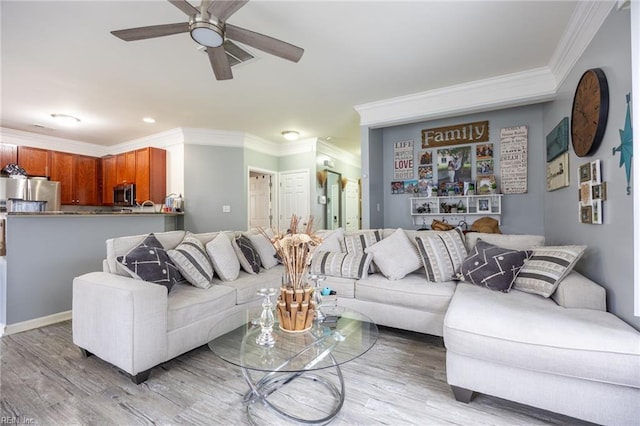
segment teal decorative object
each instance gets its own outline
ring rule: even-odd
[[[621,142],[620,146],[613,148],[613,156],[618,150],[620,153],[620,160],[619,167],[625,166],[627,185],[626,189],[627,195],[631,194],[630,180],[631,176],[631,170],[633,151],[633,143],[631,119],[630,105],[631,99],[630,93],[626,95],[627,108],[624,129],[619,129]]]

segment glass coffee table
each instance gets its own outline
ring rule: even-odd
[[[273,329],[275,344],[271,347],[261,346],[255,342],[261,330],[257,320],[261,309],[251,309],[246,312],[247,324],[210,341],[209,348],[224,361],[240,367],[249,389],[243,399],[249,419],[254,425],[274,415],[297,423],[312,424],[324,424],[329,422],[341,411],[345,396],[345,384],[340,365],[357,358],[367,352],[377,341],[378,329],[371,319],[360,313],[339,307],[335,307],[325,311],[329,318],[323,322],[315,322],[309,331],[294,333],[281,331],[277,323]]]

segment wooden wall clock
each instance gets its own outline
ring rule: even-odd
[[[601,68],[594,68],[586,71],[582,76],[579,82],[574,95],[571,118],[571,138],[574,151],[578,157],[584,157],[596,152],[603,138],[607,122],[609,107],[609,93],[607,79]]]

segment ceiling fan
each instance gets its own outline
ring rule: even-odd
[[[233,78],[227,50],[239,47],[228,42],[234,40],[265,52],[297,63],[304,53],[304,49],[274,38],[226,23],[228,18],[246,4],[250,0],[202,0],[199,8],[192,6],[187,0],[167,0],[173,5],[189,16],[189,22],[157,25],[112,31],[113,35],[125,41],[132,41],[190,32],[192,39],[206,49],[213,71],[217,80],[227,80]]]

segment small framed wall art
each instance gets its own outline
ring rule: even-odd
[[[491,202],[489,198],[478,198],[477,201],[477,212],[480,213],[484,212],[488,213],[491,212]]]
[[[578,201],[579,215],[579,222],[587,224],[603,224],[603,203],[606,199],[606,182],[602,182],[601,163],[600,159],[595,160],[584,164],[577,168],[579,183]]]
[[[547,187],[547,191],[552,191],[569,186],[569,156],[568,152],[565,152],[547,164],[546,169]]]
[[[564,117],[546,137],[547,162],[550,162],[562,154],[568,151],[569,131],[569,117]]]

